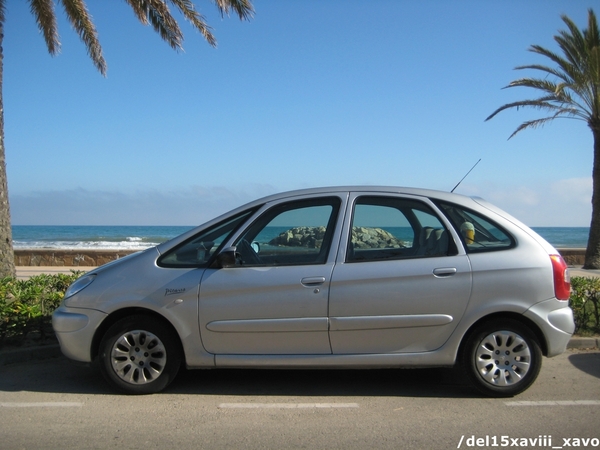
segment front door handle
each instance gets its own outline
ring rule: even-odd
[[[457,269],[455,268],[449,267],[447,268],[437,268],[433,270],[433,274],[435,277],[442,278],[452,276],[456,274],[457,273]]]
[[[301,284],[304,286],[308,287],[312,287],[321,285],[326,282],[326,278],[324,277],[306,277],[301,280]]]

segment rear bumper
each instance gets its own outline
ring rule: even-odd
[[[525,312],[524,315],[536,323],[542,332],[546,341],[547,357],[551,357],[556,356],[564,352],[574,331],[575,327],[573,313],[567,302],[551,299],[546,301],[538,303]]]

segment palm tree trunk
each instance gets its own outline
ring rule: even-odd
[[[586,251],[584,269],[600,269],[600,124],[595,126],[591,123],[590,127],[592,130],[594,142],[594,154],[592,180],[593,185],[592,198],[592,215],[588,243]]]
[[[4,34],[3,33],[3,20],[0,20],[0,277],[15,276],[14,254],[12,244],[12,236],[8,190],[5,156],[4,137],[4,126],[3,103],[2,91],[3,75],[3,51],[2,47]]]

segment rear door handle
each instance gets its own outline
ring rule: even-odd
[[[449,267],[447,268],[437,268],[433,270],[433,275],[436,277],[440,278],[449,277],[454,275],[458,272],[456,268]]]
[[[308,287],[312,287],[320,285],[324,283],[325,283],[326,279],[325,277],[306,277],[301,280],[301,284],[304,286]]]

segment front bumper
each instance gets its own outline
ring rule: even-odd
[[[62,305],[54,311],[52,318],[52,324],[63,354],[70,359],[81,362],[92,362],[92,350],[91,346],[96,331],[101,323],[107,316],[107,314],[96,310],[80,308],[69,308]]]

